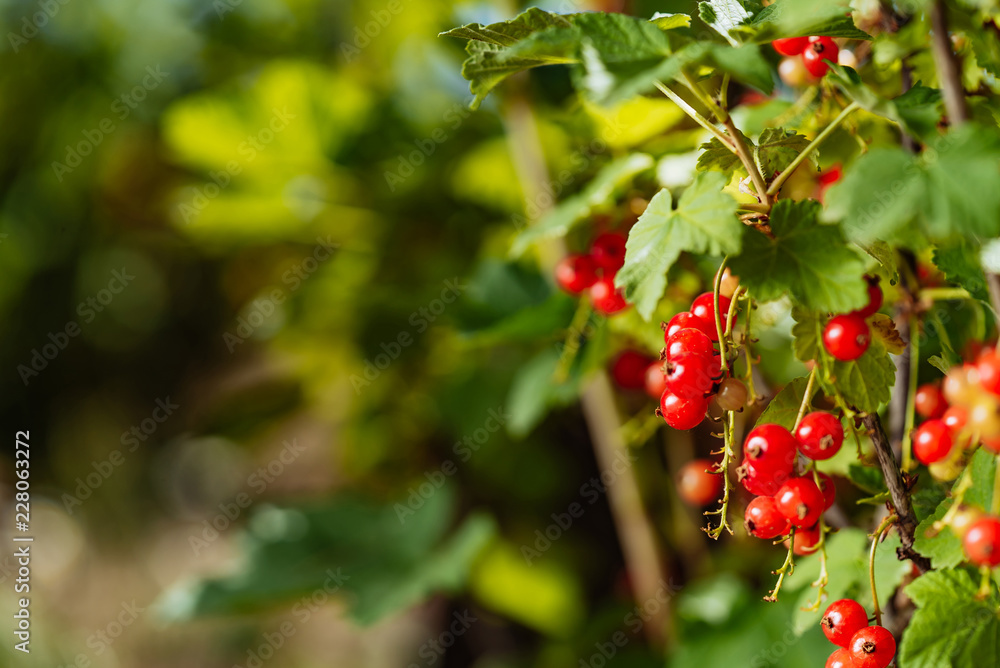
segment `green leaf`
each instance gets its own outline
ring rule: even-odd
[[[877,272],[885,278],[892,282],[898,281],[898,270],[896,260],[895,253],[891,246],[882,240],[877,240],[866,246],[861,246],[863,250],[878,263]]]
[[[962,241],[944,246],[935,247],[933,254],[933,262],[945,275],[948,281],[965,289],[975,298],[986,301],[990,299],[982,267],[979,262],[978,254],[966,241]]]
[[[851,13],[849,0],[778,0],[758,12],[747,24],[737,29],[737,34],[758,43],[764,43],[780,38],[820,35],[853,39],[872,39],[869,35],[855,26]]]
[[[445,485],[417,503],[405,500],[394,505],[380,505],[344,494],[315,507],[267,508],[255,513],[244,538],[247,560],[239,571],[227,577],[203,581],[169,590],[157,605],[169,619],[182,620],[207,615],[245,613],[320,592],[345,598],[351,617],[359,623],[368,625],[394,612],[411,606],[438,592],[454,592],[464,587],[472,564],[496,530],[491,518],[473,513],[449,536],[445,535],[454,514],[455,496],[453,488]]]
[[[657,12],[649,21],[662,30],[669,30],[686,27],[690,27],[691,23],[691,16],[681,13],[667,13]]]
[[[511,20],[483,26],[477,23],[470,24],[440,33],[439,37],[444,36],[483,42],[503,47],[510,46],[536,32],[554,26],[568,26],[573,15],[558,15],[533,7]]]
[[[918,138],[930,138],[937,135],[937,126],[942,117],[941,95],[938,90],[926,87],[918,83],[905,93],[894,100],[885,99],[862,82],[859,74],[854,69],[833,64],[831,68],[831,78],[844,93],[866,110],[899,124],[904,131]]]
[[[649,155],[636,153],[616,159],[603,167],[581,192],[566,199],[547,214],[544,218],[522,232],[515,238],[511,252],[514,256],[521,255],[530,245],[542,239],[565,235],[579,222],[591,215],[594,211],[611,204],[616,192],[630,183],[639,174],[653,167],[654,161]]]
[[[874,495],[879,494],[887,490],[883,474],[879,468],[872,466],[865,466],[856,462],[850,464],[848,468],[848,477],[854,485],[866,493]]]
[[[738,0],[708,0],[699,3],[699,16],[707,24],[728,40],[731,40],[730,31],[745,22],[751,15]]]
[[[732,271],[739,275],[754,297],[762,301],[776,300],[789,293],[795,301],[807,307],[822,311],[845,312],[863,307],[867,299],[867,291],[863,277],[864,265],[859,256],[846,245],[838,227],[817,224],[817,215],[821,206],[815,201],[780,200],[771,211],[770,223],[774,238],[770,238],[749,227],[744,232],[743,253],[731,260]]]
[[[794,424],[804,397],[806,388],[808,384],[808,377],[801,377],[793,380],[784,387],[771,401],[758,419],[758,423],[773,423],[781,425],[791,430]],[[811,402],[818,389],[817,385],[814,383],[809,401]]]
[[[848,235],[863,245],[878,239],[917,248],[923,234],[935,242],[956,241],[972,237],[994,237],[1000,235],[1000,191],[995,185],[1000,169],[1000,141],[995,132],[972,124],[967,124],[934,141],[931,148],[917,157],[897,148],[874,149],[861,157],[846,170],[844,178],[827,192],[824,221],[841,220]]]
[[[697,169],[701,171],[718,171],[723,173],[729,180],[737,170],[744,171],[740,159],[734,151],[728,148],[718,139],[713,138],[699,147],[703,150],[697,161]],[[754,142],[737,130],[744,141],[752,151],[755,147]]]
[[[925,573],[906,587],[906,593],[918,607],[903,637],[899,652],[899,663],[909,668],[939,668],[944,665],[953,668],[978,668],[995,664],[1000,645],[1000,620],[996,612],[1000,604],[994,588],[986,599],[977,598],[978,588],[970,573],[964,570],[945,570]]]
[[[761,134],[755,147],[751,147],[754,152],[756,161],[765,179],[769,182],[788,167],[791,163],[805,148],[810,143],[808,138],[795,132],[781,128],[767,128]],[[816,152],[810,156],[815,164],[816,158]]]
[[[838,391],[848,404],[861,411],[874,412],[889,401],[891,396],[891,389],[894,384],[896,368],[883,344],[873,336],[869,349],[859,358],[850,362],[836,361],[828,372],[828,378],[820,377],[825,392],[832,396]]]
[[[798,306],[793,308],[792,316],[796,323],[792,326],[793,346],[796,357],[803,362],[821,359],[822,334],[825,323],[819,314]]]
[[[709,172],[699,174],[679,199],[677,208],[673,209],[671,193],[665,189],[656,194],[630,232],[624,265],[616,277],[616,285],[623,289],[626,299],[635,304],[640,315],[648,321],[664,292],[666,285],[666,272],[683,251],[716,255],[739,252],[741,224],[736,216],[736,201],[722,190],[728,180],[720,174]]]

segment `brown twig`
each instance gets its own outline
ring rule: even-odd
[[[930,12],[932,39],[932,50],[949,120],[955,127],[964,124],[969,118],[960,68],[951,44],[947,18],[947,12],[944,0],[934,0]]]

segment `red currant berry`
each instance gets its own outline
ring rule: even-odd
[[[955,437],[965,429],[968,420],[968,410],[962,406],[950,406],[944,413],[940,419],[949,429]]]
[[[884,668],[889,665],[895,655],[896,649],[896,641],[890,632],[881,626],[868,626],[857,631],[852,638],[848,647],[855,668]]]
[[[613,276],[606,275],[590,286],[590,297],[596,310],[606,315],[612,315],[621,311],[627,307],[627,303],[624,298],[621,292],[615,288]]]
[[[716,330],[716,321],[714,306],[714,297],[713,293],[703,293],[694,300],[691,307],[691,313],[708,323],[713,330]],[[728,312],[730,307],[731,299],[720,294],[719,297],[718,321],[721,322],[722,330],[725,331],[727,324]],[[713,341],[718,339],[718,332],[716,331]]]
[[[696,355],[689,354],[678,356],[668,360],[666,364],[666,377],[668,390],[681,398],[702,397],[709,393],[720,372],[719,360],[712,358],[707,358]]]
[[[723,482],[721,476],[712,472],[716,466],[712,461],[705,459],[698,459],[688,463],[682,467],[678,477],[677,490],[682,500],[693,506],[706,506],[714,502],[722,492]]]
[[[859,358],[869,347],[871,337],[868,326],[863,317],[855,313],[837,315],[829,321],[823,332],[823,340],[826,350],[835,358],[842,361],[849,361]]]
[[[826,460],[834,456],[840,449],[844,440],[844,431],[840,420],[831,413],[823,411],[815,411],[804,416],[795,432],[800,453],[813,460]]]
[[[611,373],[615,382],[620,388],[633,390],[645,388],[646,372],[651,363],[650,358],[633,350],[625,350],[618,355],[612,364]]]
[[[936,419],[941,417],[948,408],[948,403],[939,385],[932,383],[928,383],[918,387],[914,397],[914,406],[917,413],[925,418]]]
[[[832,478],[828,475],[824,473],[818,472],[817,475],[819,479],[819,486],[824,496],[824,511],[832,507],[836,499],[836,488]]]
[[[744,459],[754,466],[758,475],[766,479],[776,479],[780,474],[790,478],[796,459],[796,442],[788,430],[781,425],[773,424],[765,424],[758,426],[749,433],[743,447]]]
[[[855,312],[865,318],[870,317],[879,311],[883,303],[883,293],[876,280],[869,279],[868,286],[868,292],[869,300],[867,306]]]
[[[848,649],[841,648],[834,651],[827,660],[824,668],[855,668]]]
[[[645,373],[644,384],[646,393],[652,398],[659,399],[667,389],[666,377],[662,362],[656,361],[648,365]]]
[[[842,167],[840,163],[836,163],[821,173],[817,178],[819,185],[825,188],[837,183],[842,178]]]
[[[825,497],[812,478],[805,477],[793,478],[782,485],[778,492],[774,497],[780,512],[789,519],[793,526],[800,528],[809,527],[817,523],[823,513],[825,504]]]
[[[776,52],[785,56],[791,56],[800,55],[808,45],[809,37],[795,37],[793,38],[784,38],[773,40],[771,43]]]
[[[574,254],[563,258],[555,268],[555,277],[558,284],[562,289],[571,294],[578,294],[590,287],[597,281],[597,266],[593,258],[589,255]]]
[[[681,398],[667,390],[661,395],[660,406],[661,415],[668,425],[675,429],[682,430],[690,430],[699,425],[706,415],[708,407],[708,399],[704,397]]]
[[[745,384],[739,380],[734,378],[727,378],[720,385],[716,397],[716,401],[721,409],[728,411],[736,411],[741,410],[747,403],[748,392]]]
[[[745,462],[737,471],[739,479],[747,491],[756,496],[772,496],[777,493],[783,483],[787,480],[789,476],[784,474],[779,475],[765,474],[760,473],[753,464],[749,462]]]
[[[963,544],[970,561],[975,564],[992,567],[1000,565],[1000,519],[993,517],[985,517],[974,522],[969,528],[964,537]]]
[[[614,273],[623,266],[626,252],[626,237],[618,233],[609,232],[599,235],[593,242],[591,249],[591,254],[597,266],[603,269],[607,273]]]
[[[977,368],[980,386],[984,389],[994,394],[1000,395],[1000,356],[995,349],[990,349],[982,354],[977,363]]]
[[[687,328],[692,328],[701,331],[713,341],[718,341],[718,336],[714,324],[714,322],[710,324],[689,312],[682,312],[675,315],[667,324],[665,330],[665,341],[669,341],[670,337],[680,330]]]
[[[745,527],[749,534],[762,539],[772,539],[786,534],[790,529],[789,521],[778,511],[774,498],[766,496],[758,496],[748,504],[745,514]]]
[[[717,356],[712,341],[703,331],[692,328],[684,328],[677,331],[666,339],[666,356],[668,360],[681,355],[690,354],[710,359]]]
[[[852,599],[840,599],[830,604],[826,610],[821,620],[821,627],[825,635],[830,642],[845,648],[849,646],[851,640],[858,631],[868,626],[868,616],[864,608],[856,601]]]
[[[809,42],[802,54],[803,62],[806,68],[813,76],[821,77],[827,73],[830,62],[837,63],[839,48],[830,36],[808,37]]]
[[[924,422],[913,435],[913,453],[917,460],[924,464],[931,464],[945,459],[951,451],[953,444],[952,433],[943,421],[934,419]]]
[[[802,556],[807,556],[816,552],[820,539],[820,528],[818,524],[808,528],[797,529],[794,536],[793,551],[795,555]],[[786,549],[789,541],[785,541]]]

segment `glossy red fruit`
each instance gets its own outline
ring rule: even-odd
[[[710,459],[698,459],[685,464],[681,469],[678,477],[677,490],[682,500],[691,505],[698,506],[705,506],[713,503],[722,494],[723,481],[721,476],[711,472],[716,466]]]
[[[665,341],[668,341],[671,336],[681,329],[692,328],[701,331],[713,341],[717,340],[717,335],[714,326],[695,316],[689,312],[682,312],[677,314],[666,324],[664,332]]]
[[[803,62],[806,68],[813,76],[820,77],[826,74],[830,66],[830,62],[837,63],[839,48],[832,38],[824,36],[808,38],[809,42],[802,54]]]
[[[627,304],[620,291],[615,288],[613,276],[606,275],[593,284],[590,288],[590,295],[594,308],[598,311],[606,315],[612,315],[625,309]]]
[[[994,394],[1000,395],[1000,356],[995,349],[991,349],[981,354],[977,363],[977,368],[980,386],[984,389]]]
[[[924,464],[932,464],[946,458],[951,451],[954,442],[951,431],[943,421],[935,419],[924,422],[913,434],[913,453],[917,460]]]
[[[824,473],[818,472],[817,475],[819,479],[819,486],[824,496],[824,511],[832,507],[836,499],[836,488],[832,478],[828,475]]]
[[[968,420],[968,411],[965,407],[956,405],[948,408],[940,418],[943,423],[947,426],[954,436],[958,435],[966,427]]]
[[[709,393],[721,372],[719,359],[690,354],[684,354],[669,359],[666,363],[666,377],[668,390],[679,397],[685,398],[694,397],[702,397]]]
[[[647,367],[645,372],[644,387],[647,395],[654,399],[659,399],[667,389],[666,377],[663,368],[663,363],[659,361],[655,361]]]
[[[782,473],[776,474],[771,473],[763,474],[750,462],[745,462],[737,471],[741,483],[747,491],[756,496],[773,496],[790,476]]]
[[[896,641],[890,632],[881,626],[868,626],[857,631],[851,640],[848,649],[855,668],[885,668],[892,661],[896,651]]]
[[[834,456],[840,449],[844,440],[844,431],[840,420],[833,414],[823,411],[815,411],[804,416],[796,430],[795,436],[798,443],[799,451],[808,458],[815,460],[825,460]]]
[[[555,271],[555,277],[558,284],[562,289],[572,294],[578,294],[590,287],[597,281],[597,266],[593,258],[589,255],[573,254],[565,257],[557,265]]]
[[[714,297],[713,293],[703,293],[692,302],[691,313],[709,324],[713,331],[714,337],[710,337],[714,341],[718,340],[718,333],[716,329],[716,322],[714,306]],[[726,328],[728,320],[728,312],[730,307],[731,299],[720,294],[719,297],[719,318],[718,318],[724,332]]]
[[[808,528],[796,529],[794,540],[793,551],[795,555],[802,556],[807,556],[816,552],[820,539],[820,528],[818,524]],[[789,541],[785,541],[787,549]]]
[[[749,534],[762,539],[772,539],[786,534],[790,529],[789,521],[778,511],[774,498],[766,496],[758,496],[748,504],[745,514],[745,526]]]
[[[972,563],[992,567],[1000,566],[1000,519],[993,517],[984,517],[971,524],[964,537],[963,544],[966,553]]]
[[[863,308],[855,312],[865,318],[870,317],[879,311],[883,303],[883,294],[881,289],[876,281],[870,279],[868,285],[868,294],[869,300],[867,305]]]
[[[794,37],[792,38],[784,38],[773,40],[771,43],[776,52],[785,56],[793,56],[801,54],[807,46],[809,41],[809,37]]]
[[[830,642],[845,648],[849,646],[851,640],[859,630],[868,627],[868,616],[863,606],[853,599],[840,599],[830,604],[826,610],[821,620],[821,627],[824,634]]]
[[[914,397],[914,406],[917,413],[923,417],[933,419],[940,418],[948,408],[948,403],[939,385],[934,383],[927,383],[918,387]]]
[[[855,668],[848,649],[841,648],[834,651],[827,660],[824,668]]]
[[[691,354],[710,359],[717,354],[714,348],[712,341],[703,331],[693,328],[684,328],[676,331],[670,336],[666,338],[666,355],[668,360],[681,355]]]
[[[597,266],[609,273],[614,273],[623,266],[626,252],[626,237],[620,233],[608,232],[600,235],[592,242],[591,253]]]
[[[682,430],[689,430],[700,424],[706,415],[708,407],[708,398],[701,397],[681,398],[673,394],[669,390],[663,393],[660,402],[660,410],[662,416],[668,425],[675,429]]]
[[[869,348],[871,336],[869,328],[863,317],[855,313],[837,315],[829,321],[824,330],[823,335],[824,348],[835,358],[842,361],[849,361],[859,358]]]
[[[791,479],[784,483],[774,497],[779,511],[796,527],[802,528],[809,527],[817,523],[823,513],[825,505],[825,498],[822,492],[811,477],[799,477]]]
[[[758,426],[749,433],[744,443],[743,451],[745,460],[753,465],[758,475],[765,479],[774,479],[781,475],[787,477],[791,475],[797,456],[796,441],[789,431],[781,425],[773,424],[765,424]]]
[[[615,384],[619,387],[626,390],[642,390],[646,385],[646,370],[653,360],[640,353],[633,350],[623,350],[611,365],[611,377],[615,379]]]

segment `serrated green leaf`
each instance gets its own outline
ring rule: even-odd
[[[707,24],[728,40],[732,39],[730,32],[750,18],[750,14],[738,0],[708,0],[699,3],[699,10],[700,18]]]
[[[895,254],[891,246],[882,240],[877,240],[861,248],[878,263],[876,272],[885,278],[894,283],[898,280],[898,271]]]
[[[881,493],[887,489],[884,481],[884,476],[879,468],[872,466],[865,466],[859,463],[851,463],[848,468],[848,477],[854,485],[863,491],[869,494],[877,494]]]
[[[533,7],[513,19],[484,26],[477,23],[469,24],[442,33],[438,35],[488,43],[498,46],[510,46],[535,32],[554,26],[569,26],[572,15],[563,15],[555,14]]]
[[[691,23],[691,16],[681,13],[667,13],[657,12],[649,21],[662,30],[670,30],[685,27],[690,27]]]
[[[767,128],[761,134],[755,147],[750,147],[754,153],[756,161],[765,179],[769,182],[788,167],[810,142],[808,138],[795,132],[781,128]],[[817,154],[813,152],[811,158],[815,164]]]
[[[741,161],[734,151],[722,144],[720,140],[713,138],[711,140],[701,145],[702,153],[698,156],[697,167],[700,171],[721,171],[729,180],[737,170],[743,170]],[[754,142],[737,130],[744,141],[752,151],[755,147]]]
[[[846,170],[844,178],[827,192],[823,220],[843,221],[845,232],[854,240],[865,245],[877,239],[909,246],[919,245],[922,233],[936,243],[975,237],[994,237],[1000,235],[1000,190],[995,187],[1000,168],[1000,140],[994,131],[968,123],[933,142],[931,149],[918,156],[913,156],[901,149],[874,149],[861,157]]]
[[[565,235],[574,226],[600,208],[608,206],[618,190],[630,183],[639,174],[653,167],[654,161],[649,155],[636,153],[616,159],[604,166],[580,193],[567,198],[534,225],[521,232],[515,239],[511,251],[512,256],[519,256],[532,244],[542,239]]]
[[[616,285],[623,289],[626,299],[635,304],[638,312],[645,319],[649,319],[666,288],[666,272],[682,252],[706,253],[716,255],[739,252],[741,224],[736,216],[736,201],[722,190],[728,181],[721,174],[709,172],[699,174],[679,199],[677,209],[672,208],[672,199],[669,190],[661,190],[652,200],[629,234],[625,263],[616,276]]]
[[[820,359],[821,355],[820,349],[825,322],[818,314],[798,306],[793,308],[792,313],[795,324],[792,328],[793,342],[793,347],[796,357],[803,362]]]
[[[769,301],[790,294],[796,302],[817,311],[846,312],[863,307],[867,300],[867,291],[863,277],[864,265],[859,256],[845,245],[842,234],[837,227],[817,224],[817,215],[821,207],[814,201],[795,202],[781,199],[772,209],[770,223],[774,238],[770,238],[749,227],[744,232],[743,253],[731,260],[731,267],[758,300]]]
[[[780,38],[820,35],[853,39],[871,39],[870,35],[858,29],[854,24],[848,0],[778,0],[757,13],[751,20],[735,30],[740,36],[758,43],[764,43]]]
[[[758,419],[759,424],[773,423],[781,425],[791,430],[794,425],[808,385],[808,377],[801,377],[793,380],[784,387],[771,401]],[[815,383],[810,398],[810,404],[818,389]]]
[[[935,247],[932,258],[934,265],[944,273],[948,281],[965,289],[976,299],[989,300],[989,295],[984,274],[976,252],[967,242],[959,242],[945,246]]]
[[[826,392],[831,395],[838,391],[848,404],[861,411],[874,412],[891,399],[891,389],[894,384],[896,368],[881,341],[873,337],[868,349],[860,358],[847,362],[837,360],[829,371],[829,382],[821,376],[821,381]]]
[[[1000,645],[1000,619],[996,613],[1000,603],[994,590],[985,600],[977,597],[978,585],[966,570],[945,570],[926,573],[906,587],[906,593],[918,607],[903,637],[899,652],[899,662],[909,668],[939,668],[944,665],[953,668],[978,668],[995,665]]]

